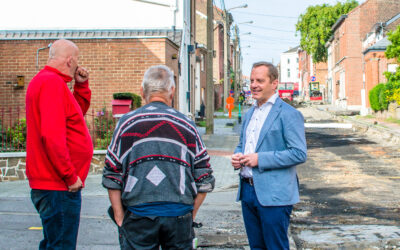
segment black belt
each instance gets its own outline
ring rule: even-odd
[[[254,184],[254,182],[252,177],[248,178],[246,178],[242,177],[242,181],[247,183],[251,185],[252,187]]]

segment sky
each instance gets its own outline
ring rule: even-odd
[[[138,6],[144,7],[143,3],[131,0],[0,0],[0,30],[19,29],[38,29],[38,27],[54,28],[87,29],[138,28],[142,25],[159,25],[157,11],[161,11],[163,7],[154,6],[151,15],[142,11],[137,11]],[[248,8],[236,8],[231,10],[234,20],[233,25],[238,24],[243,58],[243,75],[249,75],[252,63],[263,60],[272,62],[276,65],[280,60],[280,54],[298,45],[301,37],[296,36],[295,25],[300,14],[304,13],[308,6],[326,3],[335,4],[338,0],[214,0],[214,4],[223,9],[224,5],[227,10],[248,3]],[[175,2],[175,0],[151,0],[163,3]],[[240,24],[251,20],[253,24]],[[161,23],[167,24],[169,20],[161,20]],[[359,0],[360,4],[366,0]],[[135,21],[132,25],[132,20],[141,20]],[[251,32],[250,36],[245,34]]]
[[[243,74],[249,76],[252,64],[258,61],[269,61],[275,64],[279,63],[281,53],[299,45],[300,37],[299,32],[296,37],[295,23],[297,23],[299,15],[304,13],[309,5],[319,5],[325,3],[332,5],[336,4],[338,0],[224,0],[214,0],[215,4],[222,8],[224,3],[227,10],[234,7],[240,6],[244,4],[248,4],[248,8],[236,8],[231,10],[234,20],[233,25],[238,24],[243,58]],[[253,24],[241,24],[249,21],[253,21]],[[357,0],[361,4],[366,0]],[[252,34],[247,35],[248,31]],[[246,34],[241,36],[240,34]]]

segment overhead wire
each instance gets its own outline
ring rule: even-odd
[[[237,11],[235,12],[241,14],[256,15],[269,17],[278,18],[283,18],[298,19],[298,17],[290,16],[281,16],[273,15],[265,14],[250,12]]]

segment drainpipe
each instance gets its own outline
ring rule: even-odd
[[[46,49],[51,47],[52,43],[49,43],[47,47],[45,47],[37,49],[36,58],[36,71],[40,70],[39,69],[39,51],[42,50]]]
[[[178,10],[178,0],[176,0],[174,12],[173,10],[173,27],[172,25],[173,33],[173,39],[175,43],[176,39],[176,18]]]

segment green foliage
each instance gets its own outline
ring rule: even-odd
[[[25,149],[26,147],[26,133],[27,135],[26,128],[26,120],[27,119],[23,118],[17,121],[13,126],[13,127],[8,128],[6,132],[6,142],[9,142],[13,148],[18,148]]]
[[[370,90],[369,95],[369,99],[371,107],[374,111],[378,111],[387,109],[388,107],[388,103],[386,91],[386,85],[381,83],[377,85],[372,89]]]
[[[115,121],[111,113],[107,112],[106,112],[104,108],[103,110],[97,113],[97,115],[94,120],[95,138],[96,138],[95,149],[106,149],[110,143],[112,138],[115,127]]]
[[[384,73],[388,81],[386,85],[386,94],[389,102],[396,102],[400,105],[400,67],[398,67],[395,73],[389,72]],[[391,43],[387,48],[385,54],[387,58],[396,58],[397,62],[400,63],[400,24],[396,29],[396,30],[388,33],[388,39]]]
[[[400,25],[398,25],[395,31],[392,31],[388,33],[388,40],[392,42],[391,43],[387,48],[385,54],[387,58],[396,58],[399,63],[400,63]]]
[[[132,93],[126,92],[123,92],[119,93],[115,93],[113,94],[113,98],[117,100],[132,100]]]
[[[96,150],[107,149],[112,139],[113,134],[113,130],[109,130],[104,133],[103,138],[97,138],[96,141],[95,148]]]
[[[307,7],[306,13],[301,14],[296,25],[296,31],[299,31],[301,36],[300,43],[301,48],[307,52],[307,54],[312,55],[314,62],[326,62],[327,58],[327,50],[325,46],[326,43],[332,34],[332,27],[341,15],[346,14],[359,5],[356,0],[348,0],[344,3],[339,2],[333,6],[326,4],[311,6]]]
[[[141,96],[134,93],[126,92],[123,92],[119,93],[115,93],[113,94],[113,98],[117,100],[132,100],[132,108],[135,109],[141,107],[142,101],[142,100]]]
[[[142,101],[142,100],[141,96],[134,93],[132,93],[132,97],[133,105],[135,109],[141,107]]]
[[[196,125],[199,127],[206,127],[206,122],[207,121],[204,120],[196,122]]]

